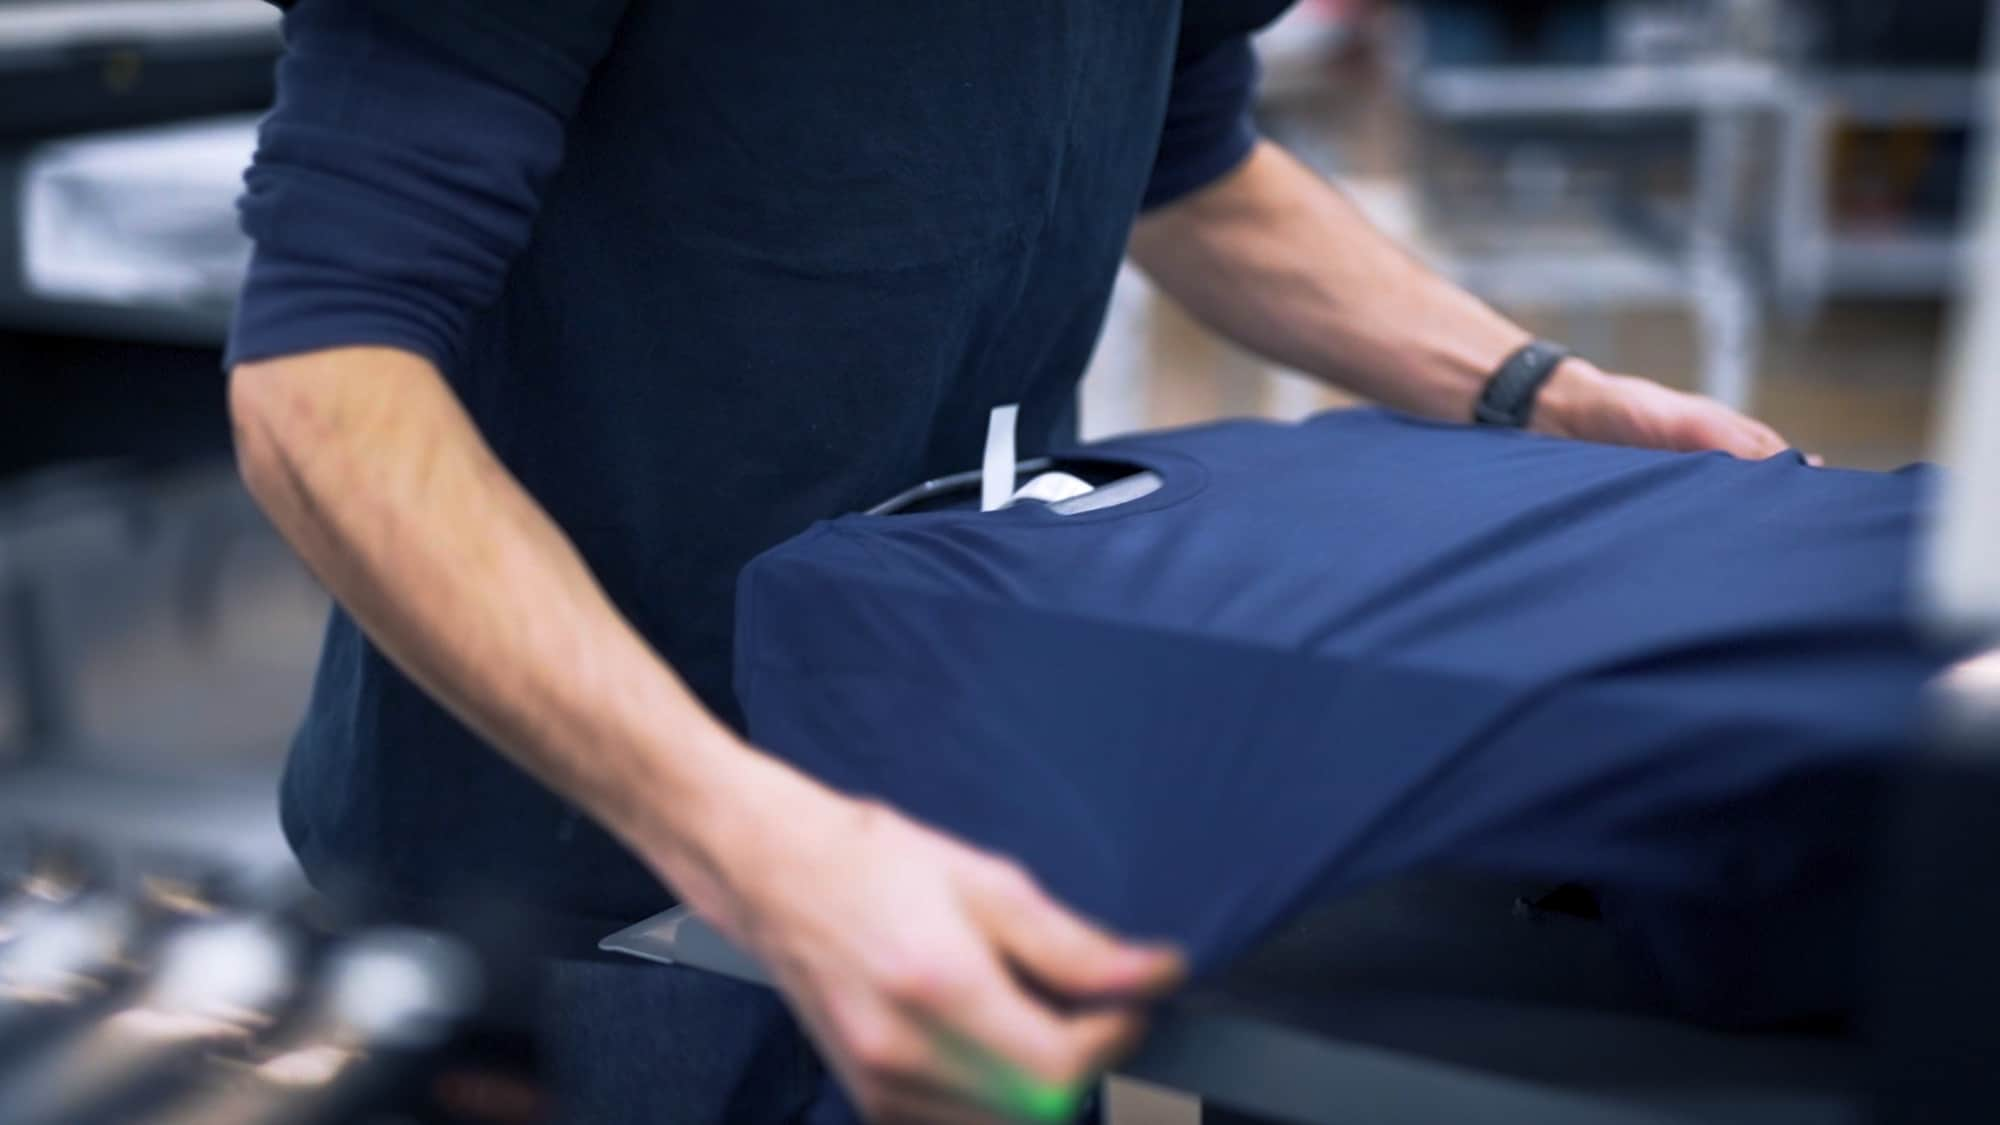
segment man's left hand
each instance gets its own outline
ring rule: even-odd
[[[1789,444],[1769,426],[1707,397],[1679,391],[1644,378],[1603,372],[1580,359],[1565,360],[1541,391],[1531,428],[1567,438],[1678,451],[1719,450],[1744,459],[1764,459],[1789,449]]]

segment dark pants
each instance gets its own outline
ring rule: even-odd
[[[824,1070],[775,992],[693,969],[647,963],[581,959],[552,961],[547,973],[540,1043],[558,1102],[557,1121],[609,1125],[727,1125],[793,1122],[803,1118],[822,1090]]]

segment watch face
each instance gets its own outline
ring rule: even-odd
[[[1537,393],[1555,369],[1571,353],[1560,345],[1538,340],[1525,345],[1508,357],[1488,381],[1475,408],[1474,420],[1480,424],[1524,428],[1531,418]]]

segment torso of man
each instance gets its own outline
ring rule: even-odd
[[[497,454],[574,541],[617,605],[713,709],[735,721],[729,677],[734,577],[749,558],[819,519],[864,507],[919,480],[975,465],[988,409],[1020,402],[1023,457],[1065,440],[1073,429],[1074,387],[1092,349],[1122,252],[1153,165],[1177,54],[1269,20],[1285,3],[1214,0],[939,0],[821,4],[768,0],[720,4],[635,0],[569,124],[563,164],[543,193],[531,243],[512,263],[498,301],[478,314],[448,377]],[[504,889],[556,914],[619,920],[659,908],[666,892],[609,838],[485,747],[378,654],[345,615],[336,613],[284,791],[287,831],[313,874],[397,897],[427,898],[473,885]]]

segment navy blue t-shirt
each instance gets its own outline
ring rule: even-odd
[[[1207,185],[1246,156],[1254,66],[1245,35],[1286,8],[1287,0],[1101,0],[632,3],[616,0],[298,0],[287,17],[278,104],[263,126],[241,211],[257,246],[230,347],[231,363],[341,345],[394,345],[435,360],[500,458],[573,540],[615,603],[713,709],[736,721],[729,674],[734,580],[745,561],[810,524],[975,461],[988,408],[1019,401],[1028,451],[1063,440],[1134,214]],[[607,836],[497,756],[393,667],[338,611],[283,788],[286,830],[317,878],[418,900],[481,885],[509,890],[555,912],[630,920],[662,905],[658,883]]]
[[[1300,425],[1237,422],[1102,443],[1087,454],[1157,472],[1164,486],[1124,505],[1064,516],[1043,505],[832,519],[754,560],[740,581],[738,689],[758,742],[839,787],[872,795],[1023,862],[1058,896],[1123,932],[1176,939],[1205,971],[1219,966],[1307,900],[1432,866],[1598,886],[1680,1010],[1705,1019],[1750,1023],[1838,1009],[1852,1001],[1862,859],[1878,787],[1914,745],[1922,688],[1948,658],[1923,645],[1911,620],[1913,558],[1927,475],[1811,470],[1794,454],[1762,462],[1611,447],[1357,411],[1327,414]]]

